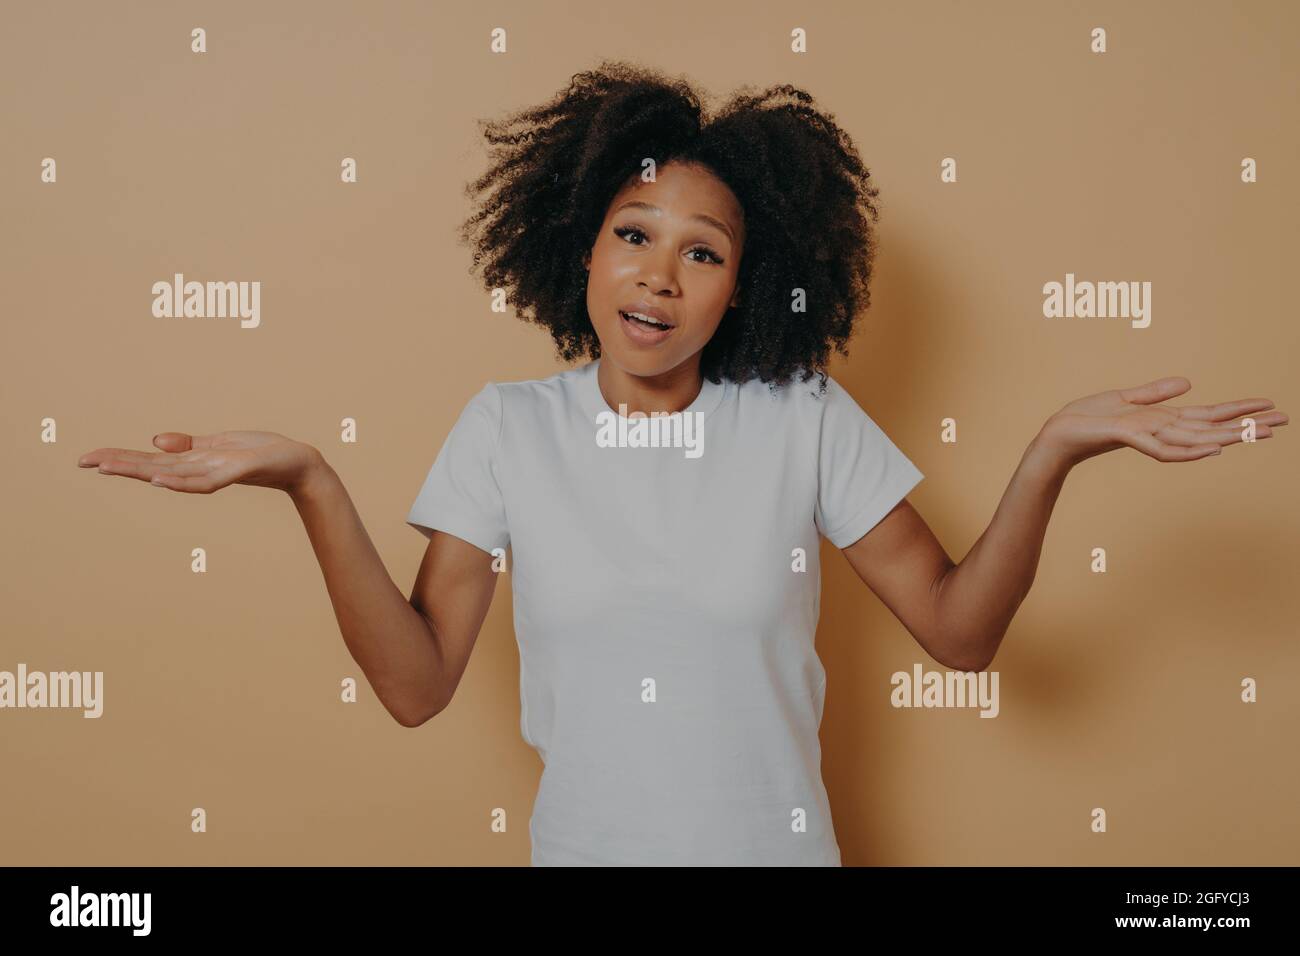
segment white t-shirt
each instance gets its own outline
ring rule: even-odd
[[[515,628],[521,663],[521,732],[545,762],[530,824],[533,865],[841,865],[820,765],[819,729],[824,706],[825,672],[813,646],[820,604],[819,532],[843,549],[872,529],[924,476],[832,377],[820,398],[816,378],[771,390],[762,381],[709,383],[685,412],[700,413],[703,442],[663,438],[651,447],[599,446],[600,416],[619,422],[598,388],[597,361],[539,380],[487,384],[464,408],[421,487],[406,521],[429,537],[438,528],[489,552],[509,545]]]

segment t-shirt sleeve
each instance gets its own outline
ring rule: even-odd
[[[821,407],[818,453],[818,493],[814,516],[817,529],[838,548],[846,548],[868,532],[925,477],[849,394],[832,378],[828,378],[826,392],[820,397]]]
[[[490,553],[494,548],[507,548],[509,537],[505,506],[498,477],[498,455],[503,413],[501,391],[494,383],[489,383],[468,402],[443,444],[407,516],[406,522],[430,539],[434,530],[441,530],[464,540]]]

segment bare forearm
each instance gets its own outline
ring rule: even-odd
[[[438,643],[427,620],[415,609],[393,582],[363,525],[348,492],[331,466],[322,457],[290,493],[318,560],[340,629],[349,651],[386,709],[401,723],[413,725],[427,717],[443,670]]]
[[[980,670],[990,663],[1015,614],[1034,581],[1047,525],[1070,466],[1041,440],[1039,436],[1028,446],[988,527],[962,561],[948,569],[936,587],[937,629],[948,647],[948,659],[965,669]]]

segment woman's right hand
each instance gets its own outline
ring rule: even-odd
[[[277,433],[258,431],[230,431],[197,436],[176,432],[164,432],[154,437],[153,443],[161,452],[148,452],[117,448],[98,448],[81,456],[77,465],[84,468],[97,467],[100,473],[130,477],[174,490],[207,495],[232,483],[276,488],[292,494],[324,464],[324,459],[314,447]]]

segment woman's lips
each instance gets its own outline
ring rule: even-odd
[[[663,341],[672,333],[673,327],[657,329],[630,318],[620,311],[620,325],[629,339],[638,344],[650,345]]]

